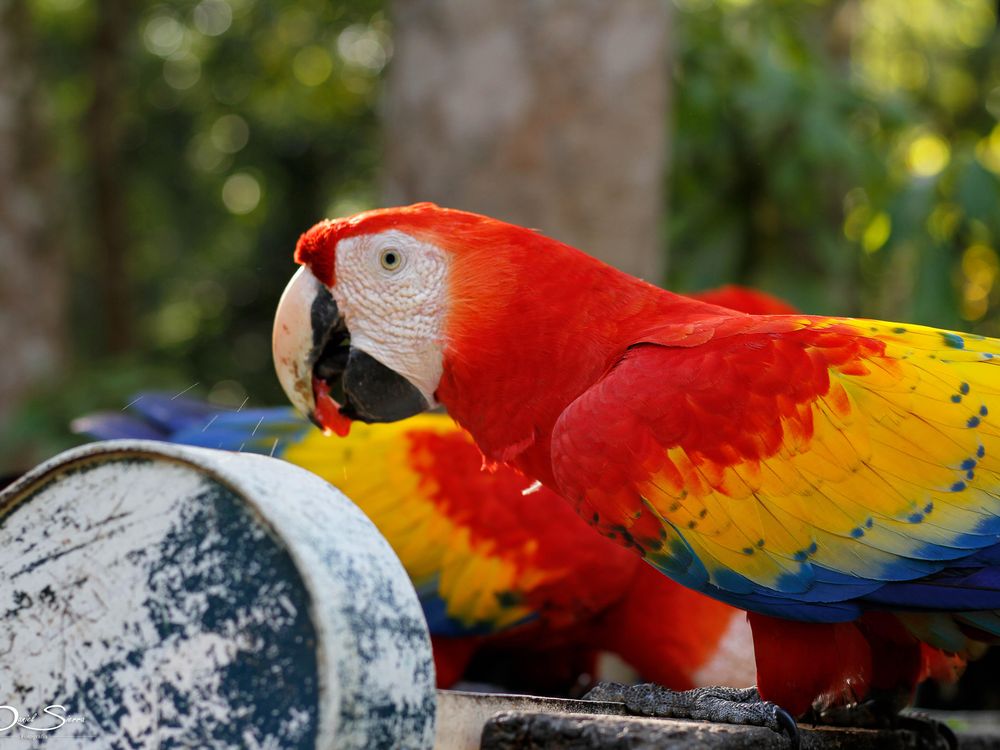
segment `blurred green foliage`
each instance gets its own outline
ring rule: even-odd
[[[298,234],[321,216],[344,214],[376,204],[380,145],[377,112],[382,70],[391,57],[391,30],[380,0],[181,0],[121,3],[121,82],[117,93],[122,122],[120,183],[125,211],[133,342],[127,354],[109,354],[102,323],[91,159],[80,126],[95,93],[90,61],[101,16],[111,4],[90,0],[31,0],[54,155],[65,190],[59,197],[60,234],[72,261],[72,364],[63,379],[43,384],[0,440],[0,461],[8,466],[38,459],[73,442],[64,429],[69,418],[95,408],[117,408],[138,388],[186,389],[233,406],[283,402],[269,362],[270,320],[276,300],[292,269],[290,253]],[[997,242],[1000,237],[1000,43],[994,2],[974,0],[675,0],[675,74],[670,213],[665,231],[671,254],[670,287],[684,291],[737,280],[776,292],[811,312],[859,314],[1000,334]]]
[[[192,392],[230,405],[280,403],[283,398],[270,362],[270,325],[277,299],[294,269],[291,253],[298,234],[322,216],[349,213],[374,204],[379,135],[375,113],[381,72],[392,50],[379,0],[267,2],[263,0],[217,0],[123,3],[131,14],[121,19],[121,80],[117,105],[121,109],[123,162],[120,177],[129,253],[124,269],[131,292],[132,351],[109,355],[103,320],[91,162],[82,123],[95,92],[92,59],[99,18],[96,0],[32,0],[55,160],[66,190],[60,230],[72,263],[71,312],[72,365],[63,380],[43,384],[0,439],[0,465],[25,464],[76,442],[67,432],[68,420],[88,410],[122,407],[136,389],[181,390],[198,383]]]
[[[676,107],[669,235],[673,288],[689,289],[735,281],[771,290],[811,312],[897,319],[998,335],[997,240],[1000,236],[1000,48],[995,3],[987,0],[787,0],[679,0]]]

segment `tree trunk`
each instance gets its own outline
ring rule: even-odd
[[[64,358],[65,261],[64,246],[56,241],[51,224],[52,206],[57,202],[49,189],[48,151],[42,137],[39,87],[33,60],[28,4],[21,0],[0,0],[0,179],[0,363],[0,432],[7,425],[16,405],[40,379],[52,376]]]
[[[661,233],[667,149],[669,11],[666,0],[522,0],[513,3],[486,0],[397,0],[393,5],[395,55],[388,75],[385,120],[385,197],[390,204],[429,200],[451,207],[467,209],[536,228],[648,280],[662,283],[666,256]]]
[[[94,182],[96,259],[101,272],[99,277],[104,316],[105,349],[111,353],[120,353],[130,348],[132,340],[132,320],[127,267],[127,235],[122,183],[123,179],[121,148],[122,132],[120,110],[123,62],[122,57],[122,42],[128,27],[130,0],[100,0],[98,18],[92,52],[94,95],[88,115],[86,135]]]

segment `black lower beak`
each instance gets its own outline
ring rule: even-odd
[[[428,409],[429,405],[422,393],[404,377],[387,367],[364,351],[351,347],[342,381],[345,400],[341,412],[347,417],[367,422],[392,422],[416,415]]]
[[[333,298],[325,287],[322,287],[312,306],[311,315],[313,334],[312,372],[314,377],[330,386],[330,394],[340,405],[339,412],[349,419],[367,422],[392,422],[418,414],[430,408],[426,398],[412,383],[365,352],[350,345],[350,334]],[[314,414],[311,419],[317,421]]]

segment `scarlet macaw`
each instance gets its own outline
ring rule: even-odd
[[[1000,413],[1000,341],[919,326],[809,315],[747,315],[662,291],[534,231],[468,213],[419,204],[320,223],[301,236],[295,254],[302,267],[287,287],[275,317],[274,352],[278,376],[294,406],[330,431],[346,433],[352,421],[394,421],[441,403],[470,432],[489,464],[511,465],[567,500],[587,522],[677,582],[748,611],[754,638],[760,695],[796,713],[850,703],[873,694],[901,701],[910,695],[926,654],[975,656],[1000,637],[1000,436],[992,416]]]

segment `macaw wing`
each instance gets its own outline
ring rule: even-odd
[[[571,638],[581,635],[575,631],[619,598],[635,572],[635,558],[614,544],[587,544],[593,533],[561,498],[543,487],[525,495],[531,480],[506,467],[484,472],[482,455],[469,436],[444,414],[427,414],[390,424],[354,424],[348,438],[332,440],[311,429],[307,437],[285,448],[283,457],[328,479],[358,503],[396,550],[416,587],[434,635],[494,634],[531,622],[545,632]]]
[[[568,407],[555,426],[552,441],[553,470],[564,494],[605,533],[639,547],[648,561],[682,583],[744,608],[797,619],[853,619],[865,605],[956,611],[1000,609],[1000,422],[999,342],[930,329],[869,321],[791,316],[765,316],[712,321],[707,328],[652,326],[603,378]]]
[[[444,415],[424,415],[397,423],[376,425],[354,424],[348,438],[330,439],[314,429],[281,452],[283,457],[327,479],[345,492],[372,519],[400,557],[420,596],[432,633],[439,635],[487,634],[501,631],[539,617],[538,605],[530,600],[535,589],[563,573],[557,568],[537,566],[537,542],[530,541],[536,530],[518,528],[519,540],[511,540],[504,530],[514,519],[505,519],[506,508],[531,481],[512,474],[501,481],[481,470],[482,458],[469,437]]]

